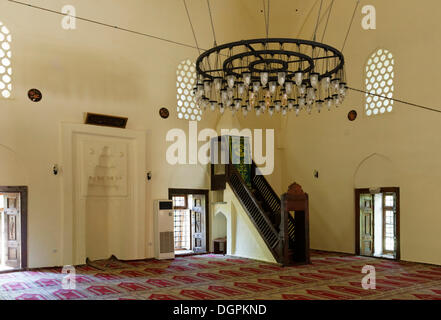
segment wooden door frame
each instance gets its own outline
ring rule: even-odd
[[[395,260],[401,260],[400,247],[400,187],[384,187],[379,189],[379,193],[392,192],[396,193],[396,251]],[[360,203],[359,198],[360,200],[360,194],[365,193],[371,193],[370,189],[366,188],[359,188],[355,190],[355,254],[360,256]]]
[[[168,190],[168,194],[169,200],[172,200],[172,196],[175,195],[187,195],[187,196],[191,194],[200,195],[204,195],[205,197],[205,221],[206,227],[205,225],[206,241],[206,253],[210,253],[209,240],[209,190],[205,189],[187,189],[173,188],[169,188]]]
[[[21,241],[20,245],[21,249],[21,267],[10,271],[14,271],[27,269],[28,265],[27,236],[27,227],[28,205],[28,186],[0,186],[0,193],[16,193],[20,194],[20,227],[21,225],[20,231]]]

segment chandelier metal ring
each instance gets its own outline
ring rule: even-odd
[[[242,70],[243,73],[247,71],[251,72],[253,80],[259,80],[259,76],[253,76],[254,73],[259,74],[262,72],[266,72],[270,73],[269,80],[277,80],[277,72],[287,72],[287,77],[291,78],[294,74],[294,71],[289,71],[289,63],[307,63],[307,67],[299,69],[306,74],[314,68],[314,63],[313,59],[306,55],[301,53],[283,50],[259,50],[257,51],[251,51],[237,54],[226,59],[223,64],[223,70],[225,74],[232,74],[238,77],[242,75],[232,70]],[[251,56],[257,58],[257,59],[244,66],[239,66],[235,67],[234,62],[241,59],[246,58]],[[278,55],[280,59],[270,58],[262,58],[267,55],[273,56]],[[262,64],[266,67],[263,70],[255,67],[260,64]],[[283,66],[280,68],[273,67],[272,64],[278,64]],[[296,57],[301,60],[296,60],[288,61],[292,57]],[[281,56],[286,57],[285,61]],[[274,77],[270,75],[274,73]]]
[[[243,54],[242,58],[250,54],[254,55],[257,51],[252,45],[259,44],[266,46],[272,44],[278,44],[282,46],[286,44],[294,44],[298,46],[308,46],[311,48],[320,48],[328,52],[332,53],[332,55],[324,57],[309,57],[305,54],[301,57],[307,61],[312,60],[316,60],[337,58],[339,61],[335,67],[322,75],[321,77],[329,76],[336,73],[343,68],[345,62],[343,54],[337,49],[329,45],[313,41],[301,39],[281,38],[261,38],[255,39],[244,40],[228,43],[214,47],[202,53],[198,58],[196,62],[196,67],[197,73],[207,78],[214,79],[209,73],[212,72],[216,72],[225,71],[225,69],[221,70],[217,69],[210,70],[208,66],[203,66],[206,59],[209,59],[213,54],[218,55],[222,54],[222,51],[226,49],[233,51],[235,48],[244,50],[246,48],[248,51],[233,55],[238,58]],[[258,50],[259,54],[261,55],[267,52],[267,54],[290,53],[293,55],[298,55],[299,51],[279,50],[272,50],[267,49],[263,50]],[[228,59],[233,58],[227,54],[224,54]],[[235,68],[229,68],[232,70]]]
[[[271,116],[274,112],[281,112],[285,115],[288,111],[295,110],[297,115],[300,110],[305,109],[310,113],[315,105],[319,111],[325,105],[330,109],[333,105],[338,106],[342,103],[347,89],[345,78],[344,66],[345,62],[343,54],[335,48],[326,44],[308,40],[284,38],[263,38],[257,39],[243,40],[220,45],[203,52],[196,61],[197,82],[195,90],[196,103],[205,110],[209,106],[213,111],[217,109],[222,113],[228,106],[233,113],[240,110],[246,115],[250,111],[255,110],[258,116],[268,110]]]

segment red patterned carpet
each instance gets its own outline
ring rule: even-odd
[[[319,252],[312,252],[312,265],[282,268],[278,266],[247,259],[217,255],[207,255],[178,258],[172,261],[160,261],[152,260],[128,262],[96,262],[95,267],[87,266],[76,267],[76,276],[77,286],[75,290],[63,290],[61,286],[63,275],[60,268],[42,269],[24,272],[0,274],[0,299],[38,299],[45,300],[78,299],[179,299],[191,300],[196,299],[248,300],[255,299],[297,300],[302,299],[418,299],[441,300],[441,267],[412,263],[400,262],[339,254]],[[375,266],[377,275],[376,290],[364,290],[361,285],[361,280],[366,275],[361,273],[362,267],[367,264]]]

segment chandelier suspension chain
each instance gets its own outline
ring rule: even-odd
[[[344,49],[350,32],[355,16],[356,12],[360,2],[360,0],[357,0],[351,20],[350,24],[348,28],[344,42],[341,50],[339,51],[343,52]]]
[[[198,44],[197,38],[195,32],[191,19],[188,8],[187,7],[186,0],[183,0],[184,5],[187,15],[189,22],[193,35],[197,49],[200,55],[201,51],[200,48]]]

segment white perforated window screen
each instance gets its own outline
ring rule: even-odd
[[[367,116],[384,114],[393,110],[393,102],[394,83],[394,58],[391,52],[385,49],[379,49],[371,55],[366,65],[366,77],[365,81],[366,87],[366,91],[372,94],[366,94],[366,100],[365,111]]]
[[[202,110],[196,104],[193,90],[196,85],[197,77],[196,72],[196,68],[195,63],[188,59],[182,62],[178,65],[177,72],[177,83],[176,81],[177,89],[177,113],[179,119],[194,120],[201,121]]]
[[[11,47],[12,37],[10,33],[9,29],[0,22],[0,94],[2,98],[10,98],[12,91],[12,71],[11,60],[12,56]]]

